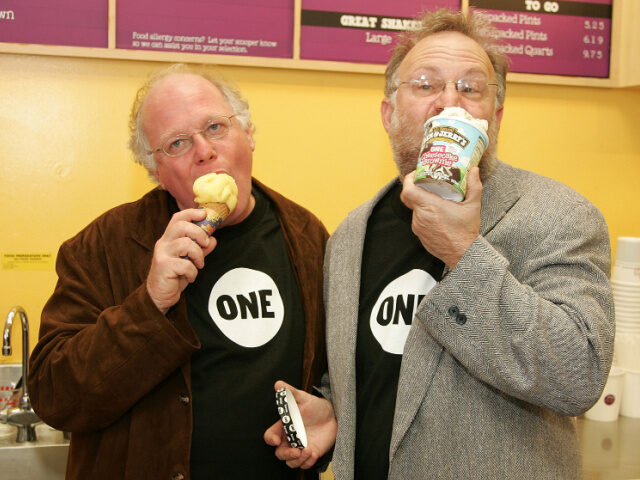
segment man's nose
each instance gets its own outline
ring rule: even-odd
[[[202,163],[217,158],[217,153],[214,147],[214,142],[206,137],[201,133],[197,133],[192,136],[193,142],[193,146],[195,153],[195,158],[198,163]]]
[[[439,94],[436,100],[436,107],[440,109],[448,107],[460,106],[460,96],[457,90],[455,82],[448,82],[443,86],[443,90]]]

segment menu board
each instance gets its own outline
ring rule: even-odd
[[[358,62],[385,64],[388,60],[398,33],[402,31],[417,28],[418,22],[413,19],[423,11],[444,7],[459,10],[461,6],[461,0],[395,0],[391,2],[384,0],[302,0],[300,54],[301,58],[306,59]]]
[[[0,4],[0,42],[91,47],[108,47],[108,0],[3,0]]]
[[[223,54],[241,56],[276,57],[292,58],[293,52],[293,0],[235,0],[231,2],[224,0],[118,0],[116,5],[116,48],[209,54]]]
[[[470,0],[470,5],[483,10],[486,16],[498,29],[498,34],[503,45],[503,50],[511,59],[510,72],[562,75],[594,77],[609,77],[611,30],[612,0]]]

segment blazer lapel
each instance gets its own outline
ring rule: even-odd
[[[340,370],[345,373],[337,376],[344,382],[331,388],[343,399],[337,415],[338,421],[338,438],[342,440],[335,443],[334,463],[333,467],[335,472],[353,473],[356,423],[356,392],[355,361],[358,317],[358,311],[362,249],[362,240],[355,241],[364,235],[364,230],[361,224],[352,218],[348,217],[346,227],[347,238],[355,240],[346,247],[350,250],[348,257],[336,258],[330,275],[347,280],[338,287],[340,291],[333,291],[334,295],[341,300],[336,308],[340,313],[340,320],[335,326],[335,332],[332,339],[328,337],[328,341],[341,341],[343,348],[337,349],[332,359],[333,369]]]
[[[500,161],[498,161],[494,170],[483,186],[481,217],[481,235],[485,236],[504,216],[519,198],[519,187],[514,168]]]
[[[424,328],[412,328],[407,338],[404,349],[397,394],[392,435],[390,445],[389,460],[391,461],[402,439],[405,435],[419,408],[430,386],[442,353],[443,347],[434,340]]]
[[[330,290],[334,300],[328,303],[327,318],[340,319],[332,324],[327,338],[328,346],[332,353],[330,370],[340,372],[332,377],[332,382],[336,379],[342,380],[336,384],[332,383],[331,388],[337,398],[342,398],[337,412],[338,424],[338,435],[333,458],[333,471],[342,478],[353,478],[356,422],[356,377],[355,364],[362,259],[367,223],[373,209],[380,199],[397,180],[395,179],[388,184],[372,199],[349,214],[344,224],[344,236],[338,250],[333,252],[331,263],[325,273],[325,279],[330,275],[332,282]],[[332,348],[333,345],[340,345],[340,348]]]

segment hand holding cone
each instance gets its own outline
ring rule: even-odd
[[[217,227],[227,218],[230,213],[229,209],[225,203],[212,202],[199,206],[204,209],[207,215],[205,219],[195,223],[206,231],[211,236]]]

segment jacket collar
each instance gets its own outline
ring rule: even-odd
[[[486,235],[504,216],[520,197],[520,190],[516,173],[516,169],[498,160],[496,167],[483,185],[481,221],[481,235]]]

